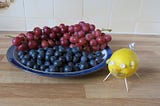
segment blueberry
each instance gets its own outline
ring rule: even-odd
[[[79,66],[80,70],[88,69],[89,68],[89,64],[86,62],[84,63],[80,63]]]
[[[86,56],[82,56],[81,59],[82,64],[83,63],[88,61],[86,60],[88,60]]]
[[[20,60],[23,65],[26,65],[27,64],[27,60],[23,58]]]
[[[34,62],[30,61],[28,61],[26,65],[31,68],[34,66]]]
[[[51,55],[50,60],[53,64],[54,62],[57,58],[58,57],[52,56]]]
[[[71,62],[73,57],[71,56],[73,55],[68,54],[67,53],[65,57],[67,62]]]
[[[85,64],[84,63],[80,63],[79,66],[80,71],[81,70],[85,69]]]
[[[74,67],[74,63],[73,62],[69,62],[68,65],[69,66],[72,68]]]
[[[95,56],[91,53],[92,54],[88,54],[87,58],[88,56],[88,60],[89,58],[90,60],[95,58]]]
[[[47,55],[45,55],[45,60],[48,61],[50,60],[51,56]]]
[[[98,56],[102,55],[102,52],[101,51],[97,51],[95,52],[96,56]]]
[[[57,67],[53,65],[52,65],[50,66],[49,67],[49,72],[58,72],[58,67]]]
[[[53,64],[54,64],[54,66],[58,67],[62,66],[62,62],[59,60],[55,60]]]
[[[38,52],[35,52],[31,54],[31,57],[34,59],[36,59],[38,54],[36,53]]]
[[[64,56],[60,56],[58,60],[62,61],[64,63],[66,61]]]
[[[89,62],[92,67],[96,66],[97,64],[98,63],[94,60],[90,60],[90,62]]]
[[[41,54],[38,54],[37,57],[37,59],[42,60],[45,58],[45,55]]]
[[[37,61],[37,65],[43,65],[44,62],[43,61],[38,59]]]
[[[48,47],[45,47],[44,50],[47,51],[48,49]]]
[[[18,55],[20,58],[21,55],[25,55],[25,52],[21,51],[18,51]]]
[[[40,48],[36,51],[39,53],[44,53],[45,52],[43,48]]]
[[[39,65],[36,64],[32,67],[35,69],[39,70],[40,66],[39,68]]]
[[[81,53],[77,53],[73,56],[77,57],[81,57],[82,56]]]
[[[45,71],[46,67],[45,65],[41,65],[40,68],[41,71]]]
[[[80,58],[75,56],[73,58],[73,62],[75,63],[79,62]]]
[[[68,54],[73,55],[72,50],[71,48],[66,48],[67,55]]]
[[[49,61],[45,61],[44,65],[46,66],[50,66],[50,62]]]
[[[100,63],[103,61],[103,58],[99,57],[96,57],[95,61],[99,64]]]
[[[80,51],[79,47],[76,46],[71,49],[74,54],[79,53],[77,52],[81,52]]]
[[[62,53],[66,52],[65,51],[65,48],[63,46],[59,46],[58,51]]]
[[[64,72],[71,72],[72,70],[73,69],[69,66],[65,66],[64,68]]]
[[[22,55],[20,56],[19,57],[20,60],[24,58],[24,55]]]
[[[29,51],[29,55],[33,55],[31,54],[36,53],[36,50],[32,49]]]
[[[54,56],[58,57],[63,55],[62,54],[62,53],[58,51],[57,50],[54,54]]]
[[[87,52],[83,51],[82,54],[83,56],[87,56],[89,54]]]
[[[31,58],[31,56],[29,54],[28,54],[24,55],[23,59],[24,57],[28,62]]]
[[[53,56],[54,55],[54,51],[52,50],[47,50],[46,53],[46,55],[51,56]]]
[[[45,72],[49,72],[50,70],[51,69],[47,68],[46,67]]]
[[[55,50],[58,50],[58,46],[54,46],[53,49],[53,50],[57,51]]]
[[[35,63],[36,63],[36,59],[31,58],[30,61],[34,62]]]

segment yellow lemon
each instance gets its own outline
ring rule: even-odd
[[[132,50],[128,48],[124,48],[120,49],[114,52],[111,57],[112,58],[108,59],[106,63],[108,64],[108,68],[111,74],[116,77],[121,78],[126,78],[131,76],[137,71],[139,64],[139,60],[135,52]]]

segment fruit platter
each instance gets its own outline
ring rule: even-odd
[[[61,25],[52,27],[45,26],[41,29],[40,27],[36,27],[32,30],[34,31],[29,31],[25,33],[21,33],[12,39],[12,46],[8,49],[7,56],[8,61],[17,67],[25,71],[45,76],[54,77],[73,77],[86,75],[97,71],[106,66],[106,60],[112,55],[112,51],[108,45],[108,43],[112,40],[111,35],[104,33],[99,29],[96,29],[95,25],[87,23],[83,21],[82,21],[77,24],[71,25],[59,24]]]

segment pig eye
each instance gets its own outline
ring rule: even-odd
[[[120,66],[121,68],[125,68],[127,66],[125,64],[121,64]]]
[[[109,65],[115,65],[115,62],[111,61],[110,60]]]

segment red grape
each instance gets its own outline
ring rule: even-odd
[[[95,29],[95,25],[91,24],[89,26],[91,31],[94,31]]]
[[[51,31],[56,33],[60,33],[61,29],[57,26],[56,26],[52,28]]]
[[[24,39],[25,41],[26,37],[24,33],[23,33],[21,33],[17,36]]]
[[[76,43],[75,46],[79,47],[80,50],[82,50],[82,45],[81,45],[78,43]]]
[[[38,40],[42,37],[38,35],[34,35],[34,39],[37,40]]]
[[[65,33],[69,30],[68,29],[65,25],[66,24],[61,23],[63,24],[59,24],[61,25],[59,26],[61,30],[61,33]]]
[[[91,34],[89,32],[88,35],[87,33],[85,37],[87,41],[89,41],[95,37]]]
[[[64,37],[62,37],[61,36],[60,41],[63,40],[68,40]]]
[[[105,44],[101,44],[100,47],[101,50],[105,49],[107,45],[107,43],[103,43]]]
[[[60,41],[61,45],[67,47],[69,44],[68,40],[65,39]]]
[[[13,38],[12,43],[13,45],[18,46],[22,44],[22,38],[18,37],[14,37],[16,38]]]
[[[83,21],[81,21],[78,23],[82,26],[85,24],[87,24]]]
[[[43,48],[48,47],[49,47],[49,44],[47,40],[42,40],[41,45]]]
[[[94,51],[98,51],[100,49],[99,45],[95,45],[97,46],[92,46],[92,50]]]
[[[82,29],[81,25],[77,24],[75,24],[74,28],[74,32],[77,32],[81,30]]]
[[[85,36],[85,32],[82,30],[78,32],[78,37],[80,38]]]
[[[44,26],[43,29],[43,33],[47,35],[49,35],[51,31],[51,28],[47,27],[49,26]]]
[[[56,37],[56,36],[55,32],[51,32],[49,36],[51,39],[55,39]]]
[[[74,32],[73,36],[80,38],[79,37],[79,36],[78,32]]]
[[[90,42],[90,45],[93,46],[97,45],[97,41],[94,39],[93,38]]]
[[[34,32],[32,31],[28,31],[26,34],[27,39],[30,40],[34,40]]]
[[[70,38],[70,34],[68,33],[64,33],[63,36],[65,39],[69,39]]]
[[[105,34],[107,35],[104,35],[105,40],[108,42],[110,42],[112,39],[111,35]]]
[[[53,40],[52,39],[48,39],[48,43],[50,47],[53,47],[55,44]]]
[[[74,26],[72,25],[68,27],[68,32],[73,33],[74,33]]]
[[[34,49],[38,48],[38,43],[34,40],[30,40],[28,43],[29,50],[30,49]]]
[[[101,30],[97,29],[95,32],[95,35],[96,37],[101,36]]]
[[[88,24],[84,24],[82,27],[83,31],[85,32],[89,32],[90,28],[89,30],[89,25]]]
[[[77,43],[78,41],[78,37],[74,36],[71,36],[69,40],[71,43]]]
[[[21,51],[28,50],[28,45],[24,43],[20,44],[22,45],[19,45],[17,49]]]
[[[78,42],[79,42],[80,45],[84,46],[87,42],[85,38],[80,38]]]
[[[41,36],[42,34],[42,29],[38,28],[40,27],[35,27],[34,30],[33,30],[35,35],[37,36]]]
[[[44,33],[41,37],[41,39],[46,40],[48,39],[48,35],[44,35]]]
[[[97,37],[96,39],[99,44],[103,44],[105,42],[105,38],[102,36]]]

